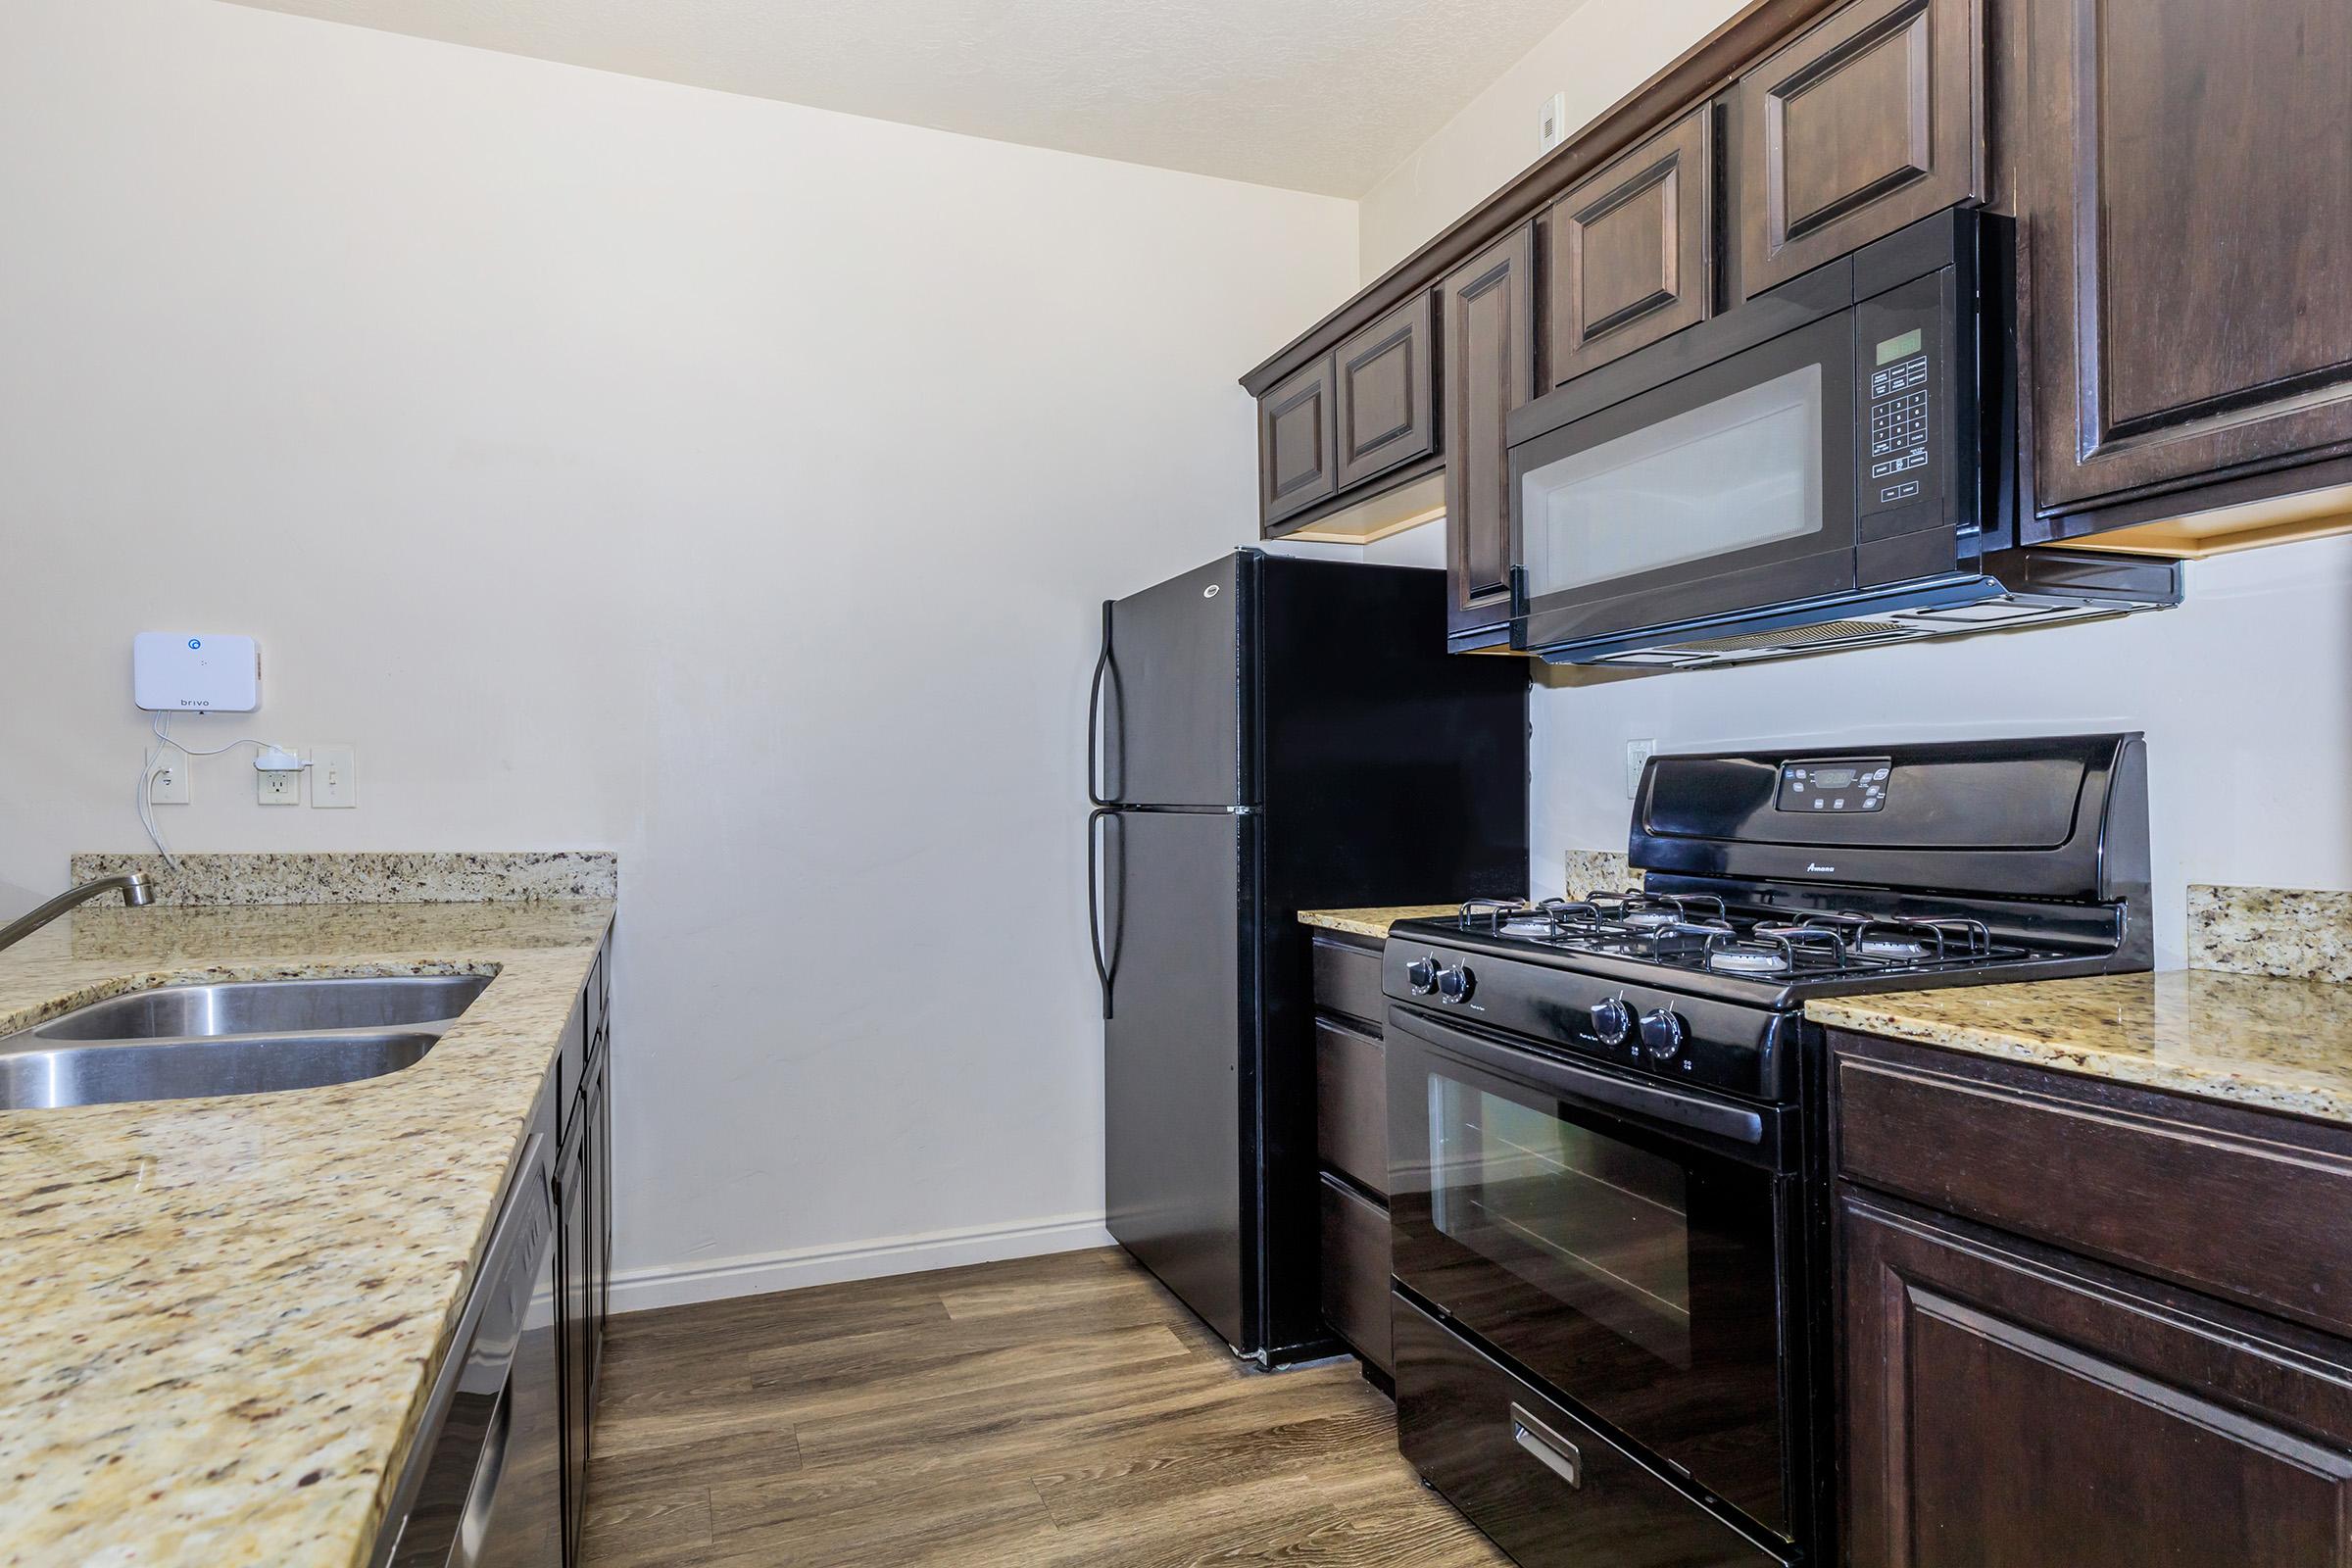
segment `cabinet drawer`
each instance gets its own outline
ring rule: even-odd
[[[1942,209],[1984,194],[1983,25],[1977,0],[1856,0],[1744,74],[1739,86],[1741,289],[1751,296]]]
[[[1712,315],[1716,235],[1714,106],[1705,105],[1575,186],[1550,209],[1552,252],[1549,374],[1556,385]]]
[[[1320,1019],[1316,1027],[1317,1145],[1322,1160],[1385,1199],[1388,1195],[1386,1053],[1382,1039]]]
[[[576,1004],[567,1019],[559,1045],[556,1071],[559,1143],[566,1143],[570,1137],[577,1109],[583,1098],[590,1057],[585,1002]]]
[[[1388,1209],[1353,1192],[1329,1174],[1321,1176],[1321,1294],[1325,1321],[1362,1355],[1385,1372],[1394,1372],[1390,1315],[1392,1250]]]
[[[1315,1005],[1323,1010],[1347,1015],[1379,1029],[1386,1013],[1386,1002],[1383,990],[1381,946],[1367,946],[1320,933],[1314,938],[1312,978]]]
[[[2313,1218],[2352,1211],[2352,1139],[2339,1131],[2228,1106],[1841,1035],[1836,1072],[1836,1132],[1840,1169],[1853,1180],[1962,1216],[2338,1333],[2352,1336],[2352,1235]]]

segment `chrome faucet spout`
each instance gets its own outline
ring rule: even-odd
[[[111,893],[119,893],[126,906],[145,906],[155,902],[153,879],[145,872],[132,872],[94,880],[73,888],[0,928],[0,950],[5,950],[32,934],[79,905]]]

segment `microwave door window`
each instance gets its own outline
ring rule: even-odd
[[[1540,596],[1666,571],[1823,532],[1823,368],[1811,364],[1526,471],[1522,499],[1531,591]],[[1721,567],[1712,564],[1688,575],[1703,578]]]

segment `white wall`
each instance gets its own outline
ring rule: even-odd
[[[265,711],[206,729],[358,745],[360,810],[261,809],[238,760],[196,764],[196,804],[161,812],[179,849],[612,847],[622,856],[616,1050],[621,1268],[694,1267],[815,1249],[801,1264],[704,1282],[732,1291],[1100,1236],[1100,1037],[1084,916],[1082,738],[1099,601],[1190,566],[1254,534],[1252,409],[1233,377],[1354,286],[1353,204],[863,121],[194,0],[6,0],[0,13],[0,911],[62,886],[69,851],[139,846],[130,801],[143,730],[127,700],[127,641],[140,628],[255,632],[266,648]],[[987,1233],[942,1250],[834,1256],[835,1250],[940,1230]]]
[[[2160,962],[2181,961],[2185,885],[2193,881],[2352,889],[2352,540],[2334,539],[2212,560],[2188,567],[2188,602],[2181,610],[2121,621],[1832,656],[1736,670],[1600,679],[1589,672],[1547,671],[1533,698],[1532,888],[1539,895],[1560,892],[1566,849],[1623,849],[1629,820],[1624,742],[1653,738],[1663,751],[2130,728],[2148,732]],[[1361,202],[1362,276],[1374,276],[1488,195],[1536,157],[1535,113],[1548,92],[1566,88],[1572,126],[1589,121],[1737,11],[1737,0],[1589,0]]]
[[[1539,158],[1539,110],[1551,93],[1564,92],[1571,136],[1740,9],[1744,0],[1579,0],[1564,22],[1364,196],[1360,203],[1360,275],[1367,282],[1457,219]]]

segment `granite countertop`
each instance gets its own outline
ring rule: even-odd
[[[1459,907],[1458,904],[1300,911],[1298,917],[1301,923],[1381,940],[1388,938],[1392,924],[1401,920],[1452,915]]]
[[[472,1275],[511,1159],[614,906],[597,900],[483,905],[84,908],[0,956],[0,1035],[105,995],[170,981],[346,974],[494,972],[495,979],[420,1063],[381,1078],[328,1088],[253,1096],[0,1113],[0,1564],[350,1564],[364,1559]]]
[[[1807,1004],[1807,1015],[1827,1025],[2352,1125],[2352,988],[2318,980],[2186,969],[1818,1000]]]

